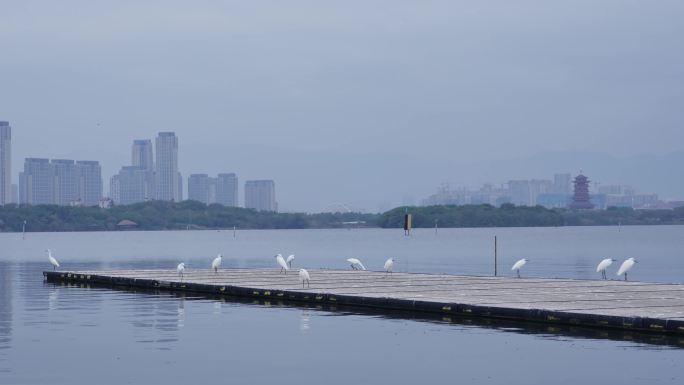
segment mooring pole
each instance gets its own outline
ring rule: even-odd
[[[494,239],[494,275],[496,278],[497,274],[497,237],[495,234]]]
[[[412,225],[412,216],[409,212],[408,214],[408,209],[406,209],[406,213],[404,216],[404,224],[405,236],[409,236],[411,231]]]

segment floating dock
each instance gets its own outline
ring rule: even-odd
[[[182,281],[175,270],[54,271],[43,272],[47,281],[162,290],[234,297],[252,297],[260,300],[300,302],[441,314],[445,316],[481,317],[613,329],[684,335],[684,285],[610,280],[589,280],[463,276],[441,274],[391,273],[365,271],[310,269],[311,280],[310,287],[303,288],[295,268],[287,274],[280,274],[278,269],[221,269],[217,274],[210,270],[186,269]]]

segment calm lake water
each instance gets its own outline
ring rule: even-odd
[[[27,233],[24,241],[19,234],[0,234],[0,384],[32,384],[247,383],[406,384],[443,381],[474,384],[589,383],[652,384],[663,383],[684,384],[684,339],[659,336],[473,319],[445,319],[407,314],[379,314],[368,310],[323,308],[106,289],[56,285],[43,282],[41,271],[51,269],[43,251],[49,247],[65,269],[172,268],[182,260],[192,268],[207,268],[217,252],[224,254],[224,267],[274,267],[274,253],[296,254],[295,267],[348,268],[345,258],[358,256],[369,269],[380,270],[386,257],[395,257],[398,271],[488,275],[493,272],[493,235],[499,236],[499,271],[509,276],[512,263],[523,256],[530,259],[522,275],[544,277],[599,278],[594,266],[603,258],[636,257],[639,262],[629,276],[635,281],[684,282],[684,226],[654,227],[596,227],[418,230],[409,238],[400,229],[244,231],[212,231],[73,233]],[[614,278],[618,263],[609,272]]]

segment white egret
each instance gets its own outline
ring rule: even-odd
[[[518,260],[513,266],[511,269],[511,271],[516,271],[517,273],[518,278],[520,278],[520,269],[529,261],[525,258]]]
[[[185,263],[179,263],[177,267],[177,271],[181,280],[182,281],[185,269]]]
[[[281,268],[280,273],[285,272],[286,275],[289,269],[289,267],[287,263],[281,254],[276,254],[275,257],[278,264]]]
[[[286,262],[288,264],[289,268],[291,268],[292,262],[295,258],[295,256],[296,255],[292,254],[287,257]]]
[[[307,270],[305,269],[300,269],[299,272],[299,278],[302,282],[302,286],[304,289],[304,282],[306,282],[308,287],[310,287],[310,276]]]
[[[348,258],[347,261],[348,262],[350,263],[353,270],[366,270],[365,266],[363,265],[359,259],[355,258]]]
[[[615,259],[607,258],[601,261],[598,265],[596,269],[596,272],[600,272],[602,275],[602,279],[607,279],[606,273],[606,269],[610,266],[611,266],[614,261],[615,263]]]
[[[625,282],[627,279],[627,273],[634,265],[634,264],[638,262],[633,258],[629,258],[623,262],[620,267],[617,273],[618,277],[619,276],[624,274],[624,278]]]
[[[213,270],[217,273],[219,268],[220,268],[222,261],[222,256],[223,255],[219,254],[218,255],[213,261],[211,266]]]
[[[60,265],[58,261],[52,256],[51,249],[47,249],[46,251],[48,255],[48,259],[50,263],[51,263],[53,267],[53,271],[57,269],[56,268],[60,267]]]
[[[394,264],[394,259],[392,258],[390,258],[386,260],[384,264],[384,270],[388,273],[392,273],[393,266]]]

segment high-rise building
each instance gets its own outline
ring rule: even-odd
[[[209,178],[208,185],[208,204],[215,204],[216,202],[216,196],[217,178]]]
[[[110,197],[115,204],[124,205],[141,202],[158,198],[157,191],[157,186],[159,182],[155,169],[154,152],[152,146],[152,141],[148,139],[143,139],[139,140],[134,140],[131,149],[131,166],[123,166],[119,172],[110,179]],[[162,153],[165,176],[168,176],[168,158],[175,156],[173,151],[174,143],[171,143],[171,149],[164,133],[159,134],[166,138],[156,140],[158,152],[157,162],[159,162],[159,150],[162,149]],[[168,188],[164,191],[172,197],[177,193],[175,188],[168,190]],[[175,177],[170,179],[175,182]],[[165,178],[166,182],[170,178]],[[177,141],[175,145],[177,149]]]
[[[73,160],[60,159],[53,159],[50,164],[53,175],[53,203],[59,205],[70,205],[78,202],[79,196],[79,178],[75,163]]]
[[[154,166],[153,149],[151,140],[147,139],[143,140],[134,140],[132,147],[132,159],[131,166],[138,167],[144,170],[154,171]]]
[[[81,204],[87,206],[97,206],[103,195],[103,186],[101,174],[101,167],[98,161],[77,161],[76,166],[78,174],[78,194]]]
[[[212,203],[210,200],[210,190],[211,178],[206,174],[191,174],[188,178],[188,199],[201,202],[207,204]]]
[[[110,179],[110,187],[109,198],[116,204],[120,204],[121,199],[120,190],[121,192],[120,185],[120,175],[118,174],[114,174]]]
[[[179,202],[183,200],[183,180],[182,175],[179,171],[177,174],[177,185],[176,194],[174,198],[174,201],[178,201]]]
[[[156,140],[156,195],[158,200],[174,201],[178,201],[182,200],[182,183],[178,169],[178,139],[173,132],[160,132]]]
[[[245,186],[245,207],[254,209],[258,211],[277,211],[277,205],[275,193],[275,184],[273,180],[253,180],[251,181],[246,181]]]
[[[598,192],[602,194],[617,195],[621,195],[630,196],[635,195],[635,190],[633,187],[626,185],[602,185],[598,188]]]
[[[512,180],[508,182],[508,183],[511,200],[511,203],[518,205],[530,205],[531,201],[530,196],[530,188],[528,180]]]
[[[529,192],[530,198],[529,196],[530,201],[529,205],[537,205],[537,199],[539,195],[546,194],[550,193],[553,189],[553,183],[549,180],[538,180],[534,179],[529,181]]]
[[[54,201],[54,175],[48,159],[38,158],[26,158],[24,164],[24,171],[20,173],[20,182],[19,187],[20,203],[33,205],[46,204],[52,204]]]
[[[131,165],[137,167],[146,172],[143,181],[145,185],[143,188],[148,199],[156,199],[156,185],[152,141],[148,139],[144,140],[134,140],[132,147],[132,160]]]
[[[117,176],[112,178],[111,189],[119,189],[114,192],[111,197],[116,204],[124,205],[141,202],[154,198],[152,186],[148,181],[150,171],[134,166],[123,166]]]
[[[238,179],[235,173],[223,173],[218,175],[216,181],[216,195],[215,202],[225,206],[238,207]]]
[[[119,200],[114,202],[121,205],[126,205],[145,201],[145,172],[138,167],[132,166],[123,166],[118,174],[119,194]]]
[[[14,183],[12,184],[11,185],[12,192],[11,195],[11,203],[18,204],[19,202],[18,184]]]
[[[568,173],[563,173],[559,174],[555,174],[554,177],[553,188],[553,192],[559,194],[571,194],[572,190],[571,175]]]
[[[0,205],[10,204],[12,192],[11,187],[12,183],[11,178],[11,127],[7,121],[0,121]]]

